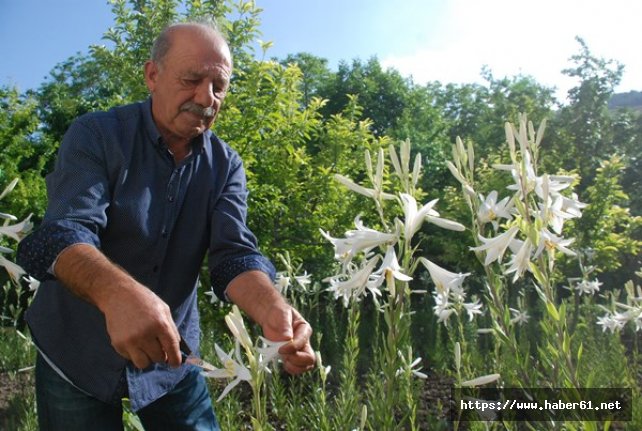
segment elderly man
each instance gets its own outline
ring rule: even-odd
[[[43,224],[20,244],[18,260],[29,272],[44,281],[26,316],[39,352],[36,370],[36,392],[41,430],[122,429],[122,397],[128,397],[146,429],[219,429],[204,380],[195,367],[181,364],[180,338],[196,350],[199,334],[196,287],[203,258],[207,253],[212,286],[219,297],[234,302],[262,327],[265,337],[274,341],[292,340],[280,348],[284,369],[295,375],[313,367],[315,357],[308,341],[312,331],[308,323],[275,291],[270,278],[275,273],[272,264],[258,252],[255,238],[246,225],[246,177],[238,154],[209,130],[219,112],[230,83],[232,60],[228,45],[215,27],[200,23],[185,23],[168,26],[156,40],[143,74],[152,97],[146,101],[80,117],[71,126],[63,139],[54,171],[47,178],[49,202]]]

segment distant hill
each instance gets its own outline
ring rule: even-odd
[[[612,96],[608,104],[608,108],[614,110],[618,108],[630,108],[635,110],[642,111],[642,91],[630,91],[626,93],[617,93]]]

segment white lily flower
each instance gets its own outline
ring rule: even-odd
[[[534,167],[532,165],[530,153],[524,152],[522,161],[512,165],[493,165],[494,168],[502,170],[510,170],[510,171],[515,183],[507,187],[510,190],[515,190],[520,198],[529,193],[537,189],[541,190],[541,178],[536,176]]]
[[[540,204],[540,213],[543,219],[553,230],[558,235],[562,233],[564,222],[569,219],[576,218],[576,216],[562,210],[563,200],[563,196],[556,196],[551,205],[547,207],[545,204]],[[545,202],[550,201],[547,198]]]
[[[218,302],[219,300],[213,289],[213,288],[210,287],[210,290],[209,290],[203,293],[207,296],[210,297],[210,304],[214,304]]]
[[[447,161],[446,164],[447,167],[453,176],[463,185],[468,185],[468,183],[463,177],[459,171],[456,167],[451,161]]]
[[[578,291],[580,295],[584,294],[593,295],[600,291],[600,286],[604,283],[598,282],[600,281],[596,279],[592,281],[583,280],[578,283],[573,288]]]
[[[471,199],[475,199],[477,196],[477,194],[473,188],[468,184],[464,184],[463,186],[462,184],[462,188],[465,193],[466,196]]]
[[[453,308],[453,304],[450,302],[447,294],[436,293],[434,296],[435,304],[436,304],[433,308],[435,314],[438,318],[437,323],[443,323],[447,325],[449,317],[457,311]]]
[[[470,273],[454,273],[446,270],[435,264],[426,258],[420,257],[419,260],[428,270],[431,278],[436,288],[437,293],[448,295],[452,288],[460,289],[463,282]]]
[[[401,375],[402,374],[408,370],[412,373],[411,374],[417,377],[422,379],[426,379],[428,376],[424,373],[420,371],[421,369],[420,365],[422,358],[418,357],[410,364],[408,366],[407,370],[402,367],[397,370],[395,374],[397,376]]]
[[[483,243],[482,245],[475,247],[471,247],[471,250],[476,251],[486,251],[486,255],[484,265],[486,266],[495,261],[501,262],[504,253],[519,230],[518,226],[514,225],[509,228],[508,230],[497,236],[492,238],[486,238],[480,235],[479,238]]]
[[[0,266],[5,267],[9,275],[15,283],[19,283],[21,278],[26,275],[26,271],[22,267],[0,255]]]
[[[426,215],[426,220],[429,222],[447,230],[460,231],[460,232],[465,230],[465,226],[457,222],[447,219],[436,216],[430,215]],[[438,215],[438,214],[435,210],[434,212]]]
[[[475,387],[484,385],[493,382],[497,380],[501,377],[500,374],[490,374],[460,383],[462,387]]]
[[[263,346],[257,348],[257,350],[261,356],[261,364],[269,364],[272,360],[277,359],[280,355],[278,351],[284,345],[291,341],[272,341],[260,335],[259,338],[263,344]]]
[[[543,199],[548,195],[554,196],[558,196],[560,191],[570,187],[575,180],[575,178],[571,176],[553,175],[547,175],[548,179],[548,193],[544,193],[544,189],[542,188],[544,179],[543,177],[539,177],[538,182],[538,187],[536,188],[536,192],[541,199]]]
[[[578,197],[576,193],[572,193],[570,198],[560,195],[559,198],[562,201],[561,210],[575,218],[580,218],[582,215],[581,210],[589,205],[585,203],[579,202]]]
[[[511,164],[493,164],[492,167],[497,170],[507,171],[511,172],[516,170],[515,165]]]
[[[303,289],[307,289],[307,286],[311,284],[312,280],[311,279],[311,274],[308,274],[306,270],[303,275],[299,275],[294,277],[296,283]]]
[[[503,218],[509,220],[513,219],[510,211],[513,207],[513,201],[510,197],[506,197],[497,203],[498,192],[493,189],[485,199],[480,193],[479,197],[481,204],[477,214],[477,218],[480,224],[492,223],[494,229],[498,230],[498,219]]]
[[[250,370],[242,363],[240,356],[240,345],[237,339],[235,345],[235,351],[236,360],[232,357],[232,353],[226,353],[215,343],[215,347],[216,352],[224,368],[211,371],[202,371],[201,374],[210,378],[234,378],[234,380],[227,385],[224,390],[216,401],[217,403],[222,399],[239,383],[244,380],[250,382],[252,379]]]
[[[344,176],[339,174],[335,174],[334,178],[349,189],[359,194],[378,200],[379,198],[387,200],[391,200],[395,199],[395,196],[377,189],[370,189],[362,186],[355,183],[350,179]]]
[[[618,303],[618,305],[623,306],[627,310],[623,312],[617,312],[612,315],[612,318],[618,322],[620,322],[624,325],[629,322],[635,320],[639,315],[641,311],[639,307],[633,307]]]
[[[320,373],[323,380],[325,381],[325,379],[330,372],[331,370],[331,366],[329,365],[324,367],[321,354],[319,350],[315,351],[316,362],[319,368]]]
[[[474,302],[470,303],[463,303],[463,305],[466,311],[469,318],[469,323],[473,320],[475,315],[481,315],[482,313],[481,309],[482,305],[479,300],[480,299],[476,299]]]
[[[533,247],[529,238],[524,241],[513,239],[511,242],[510,247],[514,253],[510,260],[508,269],[505,272],[506,275],[510,274],[514,272],[513,282],[517,281],[529,267]]]
[[[422,158],[421,153],[417,153],[414,160],[413,169],[411,175],[412,183],[413,187],[417,185],[419,178],[421,170],[422,164]]]
[[[417,207],[417,203],[414,197],[405,193],[400,193],[400,198],[404,213],[404,237],[407,242],[410,242],[411,238],[419,229],[428,215],[438,218],[439,214],[431,208],[438,202],[438,199],[434,199],[419,209]]]
[[[283,295],[286,295],[289,287],[290,285],[290,277],[286,276],[283,272],[280,272],[276,274],[275,281],[274,285],[277,291]]]
[[[436,308],[435,306],[435,313],[438,318],[437,323],[443,323],[447,326],[448,321],[451,315],[457,312],[452,308]]]
[[[398,234],[380,232],[370,228],[366,228],[361,221],[359,215],[355,219],[355,225],[357,229],[347,231],[344,238],[333,238],[327,233],[321,230],[322,235],[335,246],[335,259],[343,261],[349,261],[360,252],[366,252],[375,247],[386,244],[393,244],[397,242],[398,238]]]
[[[355,271],[344,274],[339,274],[328,279],[330,286],[327,290],[334,293],[335,299],[342,298],[344,306],[347,307],[351,299],[359,300],[360,294],[364,293],[370,277],[381,256],[376,256],[371,259],[361,268]],[[374,294],[378,293],[374,289],[370,289]]]
[[[33,224],[30,220],[33,214],[31,214],[21,222],[13,225],[4,226],[0,226],[0,234],[8,236],[12,238],[17,241],[19,241],[33,228]]]
[[[567,246],[574,242],[574,239],[565,239],[556,235],[545,229],[540,230],[540,237],[537,249],[534,254],[534,258],[536,258],[541,254],[544,249],[546,249],[548,253],[552,253],[556,250],[558,250],[569,256],[576,256],[575,252],[567,248]]]
[[[466,230],[464,226],[457,222],[442,218],[438,212],[432,208],[439,200],[435,199],[418,209],[417,203],[414,197],[405,193],[400,193],[400,198],[404,212],[404,232],[406,241],[410,241],[412,237],[419,229],[425,220],[438,226],[447,229],[457,231],[461,231]]]
[[[0,195],[0,199],[2,199],[7,195],[13,191],[19,181],[19,178],[14,178],[5,188]]]
[[[530,317],[527,312],[512,308],[509,308],[509,309],[513,316],[510,320],[511,325],[512,324],[517,324],[519,325],[526,324],[530,318]]]
[[[601,325],[604,333],[607,329],[612,333],[616,333],[614,332],[621,330],[624,326],[626,322],[615,318],[612,314],[607,314],[598,318],[597,324]]]
[[[16,221],[18,220],[17,217],[14,216],[10,214],[0,212],[0,218],[12,221]]]
[[[394,246],[388,246],[381,266],[374,272],[372,274],[370,282],[371,287],[375,287],[377,288],[381,286],[385,280],[391,277],[401,281],[409,281],[413,278],[401,272],[401,268],[398,262]]]
[[[37,291],[40,285],[40,281],[36,279],[31,276],[23,276],[23,280],[24,280],[28,283],[29,287],[29,291],[33,292]]]
[[[10,248],[2,246],[0,246],[0,253],[12,253],[15,251]]]
[[[452,284],[449,288],[449,292],[448,292],[451,299],[455,301],[457,303],[463,303],[466,298],[466,292],[461,284]]]
[[[245,327],[243,318],[241,314],[240,310],[235,304],[232,308],[232,311],[225,316],[225,321],[228,327],[236,339],[242,344],[244,348],[249,349],[253,348],[253,343]]]

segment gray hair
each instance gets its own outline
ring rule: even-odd
[[[162,61],[171,48],[171,39],[170,34],[176,27],[186,25],[199,26],[212,31],[226,43],[228,43],[227,39],[222,32],[216,20],[212,18],[203,17],[198,19],[181,22],[177,22],[170,24],[164,28],[154,41],[151,50],[151,60],[158,64],[162,63]]]

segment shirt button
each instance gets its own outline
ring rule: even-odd
[[[172,195],[168,196],[167,198],[169,202],[173,202],[174,200],[174,196],[170,196]]]

